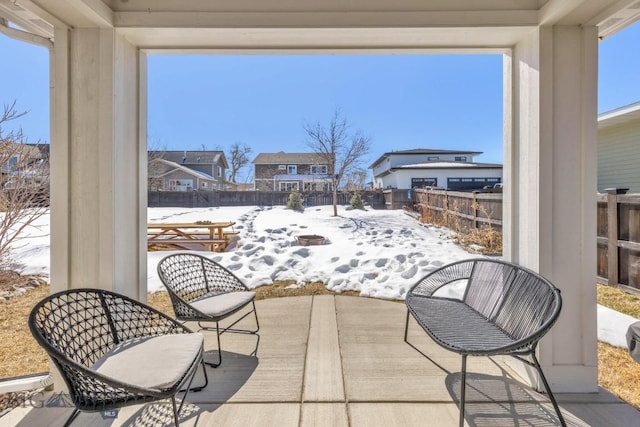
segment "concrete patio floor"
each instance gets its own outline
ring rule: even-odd
[[[208,368],[209,386],[201,392],[189,394],[180,419],[182,426],[367,426],[458,426],[458,409],[460,356],[443,350],[427,338],[415,323],[411,322],[409,341],[433,360],[428,360],[402,340],[406,312],[404,304],[367,298],[340,296],[307,296],[263,300],[256,303],[261,326],[260,337],[236,334],[223,334],[223,363],[218,369]],[[468,363],[466,424],[470,426],[548,426],[557,424],[556,415],[546,396],[539,394],[524,386],[500,358],[470,358]],[[640,426],[640,412],[602,390],[593,394],[556,394],[566,420],[570,426]],[[115,419],[97,413],[80,413],[73,426],[152,426],[173,425],[170,403],[160,402],[120,409]],[[59,396],[49,393],[36,396],[33,403],[14,410],[0,419],[1,426],[60,426],[73,409]],[[205,337],[206,344],[215,345],[215,335]],[[201,369],[194,382],[201,381]],[[257,345],[257,356],[251,356]]]

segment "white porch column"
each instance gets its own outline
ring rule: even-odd
[[[553,390],[560,392],[597,392],[596,241],[597,53],[597,28],[567,27],[542,27],[516,45],[511,53],[505,56],[505,197],[504,257],[539,272],[553,282],[562,291],[563,307],[559,320],[540,345],[539,358]]]
[[[146,230],[141,226],[146,224],[146,124],[145,109],[140,107],[140,86],[146,86],[144,77],[140,78],[140,69],[145,67],[144,56],[113,29],[84,28],[69,30],[56,30],[52,69],[51,216],[51,277],[52,291],[83,287],[95,287],[117,291],[136,298],[146,299]]]

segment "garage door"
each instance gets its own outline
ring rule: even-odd
[[[497,183],[501,182],[501,178],[486,178],[479,177],[475,178],[448,178],[447,189],[453,191],[459,191],[481,189],[486,186],[492,186]]]

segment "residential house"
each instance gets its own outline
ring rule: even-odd
[[[315,153],[285,153],[281,151],[277,153],[260,153],[254,160],[254,173],[255,189],[262,191],[285,191],[289,192],[293,190],[304,191],[328,191],[332,189],[329,171],[329,162],[326,155]]]
[[[502,165],[490,163],[477,163],[473,161],[475,156],[482,154],[482,152],[430,149],[413,149],[409,150],[386,152],[373,162],[369,168],[373,170],[373,188],[392,188],[403,189],[433,187],[444,188],[457,191],[472,190],[494,185],[502,182]]]
[[[223,151],[150,151],[148,155],[149,160],[148,171],[149,188],[153,190],[176,191],[182,191],[203,190],[208,191],[225,189],[225,175],[228,164]]]
[[[0,145],[0,157],[2,181],[2,186],[6,188],[27,187],[40,187],[44,185],[48,187],[49,173],[49,144],[43,144],[15,143],[3,141]]]
[[[640,193],[640,102],[600,114],[598,118],[598,147],[597,174],[598,178],[597,189],[602,192],[605,188],[628,188],[630,193]]]

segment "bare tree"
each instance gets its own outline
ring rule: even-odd
[[[229,154],[230,170],[228,180],[229,182],[236,183],[237,174],[240,170],[250,162],[249,155],[252,151],[251,147],[245,144],[241,144],[238,142],[234,142],[231,146],[229,150]]]
[[[147,171],[148,191],[158,191],[164,189],[164,179],[161,175],[167,170],[167,165],[159,160],[164,159],[166,150],[166,146],[161,146],[158,141],[152,140],[154,141],[148,141],[147,157]]]
[[[352,171],[345,176],[345,182],[344,186],[345,190],[353,192],[358,192],[364,189],[367,175],[367,171],[364,169],[357,169]]]
[[[307,145],[316,153],[325,157],[328,164],[328,175],[332,184],[333,196],[333,206],[334,216],[337,216],[337,191],[341,181],[345,175],[358,169],[364,157],[370,150],[370,138],[364,136],[358,131],[351,133],[346,119],[342,117],[341,112],[337,109],[328,125],[324,125],[318,122],[313,125],[305,125],[304,128],[308,136]]]
[[[35,222],[49,211],[49,171],[48,150],[46,145],[32,144],[27,143],[21,129],[6,131],[4,127],[9,122],[24,116],[27,112],[17,112],[15,100],[12,104],[4,104],[0,119],[0,164],[1,168],[0,185],[0,269],[10,268],[11,262],[10,252],[12,247],[19,241],[28,237],[27,229],[34,226]]]

